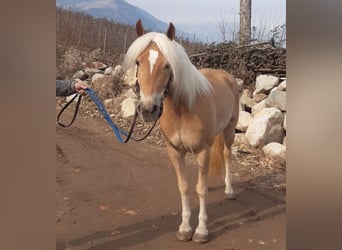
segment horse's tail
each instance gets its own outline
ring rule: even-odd
[[[221,134],[216,135],[213,145],[211,146],[210,157],[209,174],[213,175],[217,175],[221,174],[223,169],[224,169],[224,157],[223,153],[224,149],[224,140],[223,133],[219,133]]]

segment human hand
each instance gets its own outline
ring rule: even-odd
[[[77,81],[76,79],[74,86],[75,91],[77,91],[80,95],[85,96],[87,94],[85,90],[86,88],[87,90],[88,86],[86,81]]]

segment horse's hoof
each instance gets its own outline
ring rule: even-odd
[[[205,243],[209,241],[209,235],[207,234],[199,234],[195,233],[192,238],[192,241],[196,243],[201,243],[201,244]]]
[[[177,239],[180,241],[190,241],[192,237],[192,233],[191,231],[187,232],[182,231],[178,231],[176,234]]]
[[[228,199],[231,200],[236,200],[236,195],[233,193],[229,193],[227,194],[226,194]]]

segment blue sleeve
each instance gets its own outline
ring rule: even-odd
[[[56,96],[67,96],[76,93],[75,89],[74,91],[73,82],[75,80],[56,80]]]

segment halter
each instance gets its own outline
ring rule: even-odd
[[[157,121],[161,116],[163,111],[163,102],[164,100],[167,96],[169,94],[171,83],[173,79],[172,71],[171,73],[168,82],[164,90],[163,96],[162,96],[161,100],[159,113],[157,118],[153,125],[152,130],[155,125]],[[136,77],[137,79],[135,83],[134,93],[135,93],[139,101],[141,97],[140,94],[140,85],[138,79],[138,68],[136,72]],[[137,111],[136,112],[137,114]]]

